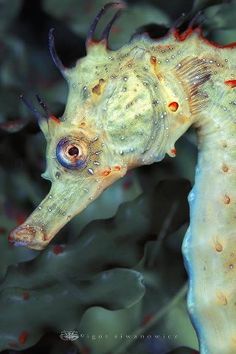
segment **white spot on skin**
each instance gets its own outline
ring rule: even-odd
[[[189,196],[188,197],[188,201],[191,202],[195,199],[195,195],[194,192],[190,192]]]
[[[93,169],[91,168],[89,168],[88,171],[92,176],[94,173]]]

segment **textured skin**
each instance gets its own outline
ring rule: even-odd
[[[77,62],[76,67],[65,72],[69,87],[68,101],[61,123],[51,120],[48,125],[41,122],[41,127],[47,139],[47,170],[44,175],[53,183],[49,194],[23,225],[12,232],[10,239],[36,249],[43,249],[50,241],[61,227],[82,210],[106,188],[132,168],[161,160],[167,154],[175,156],[174,142],[192,125],[196,126],[199,142],[199,158],[196,173],[196,183],[189,197],[191,213],[191,221],[183,246],[183,253],[190,280],[188,299],[189,311],[199,339],[201,354],[236,354],[236,287],[235,283],[236,255],[234,230],[236,210],[235,171],[236,100],[234,85],[232,80],[236,79],[235,52],[234,46],[227,48],[219,48],[203,40],[196,30],[181,36],[173,32],[166,37],[155,41],[143,36],[135,39],[129,44],[114,52],[108,51],[103,43],[91,43],[86,57]],[[72,136],[83,143],[89,157],[87,166],[82,170],[67,170],[58,163],[55,154],[56,145],[61,138]]]

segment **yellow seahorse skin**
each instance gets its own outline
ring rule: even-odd
[[[132,168],[161,160],[167,154],[175,156],[174,142],[193,124],[197,129],[199,154],[195,185],[189,197],[191,217],[190,225],[183,244],[183,253],[190,281],[188,300],[189,312],[198,335],[201,354],[236,354],[236,243],[235,239],[236,217],[236,182],[235,178],[236,162],[236,89],[233,84],[236,77],[236,48],[218,48],[204,41],[196,30],[184,40],[173,32],[163,39],[154,40],[141,36],[117,51],[110,51],[101,43],[91,45],[86,57],[78,61],[75,67],[65,72],[69,87],[69,93],[66,108],[60,123],[52,119],[47,123],[41,121],[41,128],[47,140],[47,169],[43,176],[51,181],[52,186],[49,194],[23,224],[12,232],[10,238],[34,249],[43,249],[63,226],[75,215],[79,213],[106,188]],[[89,158],[84,169],[66,169],[57,161],[56,148],[59,141],[68,137],[80,144],[83,154]]]

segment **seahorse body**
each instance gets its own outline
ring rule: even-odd
[[[202,38],[198,31],[188,32],[183,35],[173,31],[167,36],[158,40],[152,40],[144,36],[135,38],[131,43],[114,52],[107,49],[104,41],[90,43],[87,56],[79,61],[73,69],[63,71],[69,86],[69,94],[65,112],[60,121],[54,117],[39,122],[47,140],[47,169],[44,176],[52,182],[51,191],[24,224],[14,230],[10,236],[10,241],[36,249],[42,249],[47,245],[61,227],[82,210],[106,188],[125,174],[128,169],[162,160],[166,153],[174,157],[176,153],[174,145],[177,139],[192,125],[196,126],[199,153],[195,185],[189,197],[191,220],[183,245],[183,253],[189,278],[188,308],[199,339],[201,354],[236,354],[236,245],[235,238],[236,216],[236,191],[235,187],[236,157],[236,66],[235,62],[236,50],[234,45],[222,49],[212,45]]]

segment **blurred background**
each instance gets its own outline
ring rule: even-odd
[[[50,186],[41,176],[45,169],[45,153],[46,143],[33,116],[23,105],[18,96],[23,93],[35,102],[35,94],[42,95],[55,116],[62,115],[67,98],[67,85],[53,64],[48,51],[48,32],[53,26],[57,51],[65,66],[72,67],[78,59],[86,55],[85,40],[89,26],[99,10],[106,2],[102,0],[0,0],[0,262],[0,351],[5,354],[23,353],[74,354],[198,354],[198,342],[186,310],[187,277],[181,253],[181,244],[189,222],[187,196],[194,182],[194,170],[197,154],[195,133],[191,130],[176,144],[177,156],[174,160],[167,157],[160,163],[142,167],[130,172],[106,191],[81,214],[64,227],[46,249],[41,252],[9,246],[7,240],[9,233],[16,225],[20,225],[46,195]],[[147,32],[153,39],[162,36],[172,27],[181,16],[184,20],[180,29],[184,30],[195,15],[202,11],[202,28],[206,37],[221,44],[225,44],[236,41],[236,1],[198,0],[159,0],[139,1],[129,0],[127,8],[114,26],[110,38],[111,48],[116,49],[128,42],[132,34]],[[97,36],[111,15],[107,14],[97,32]]]

